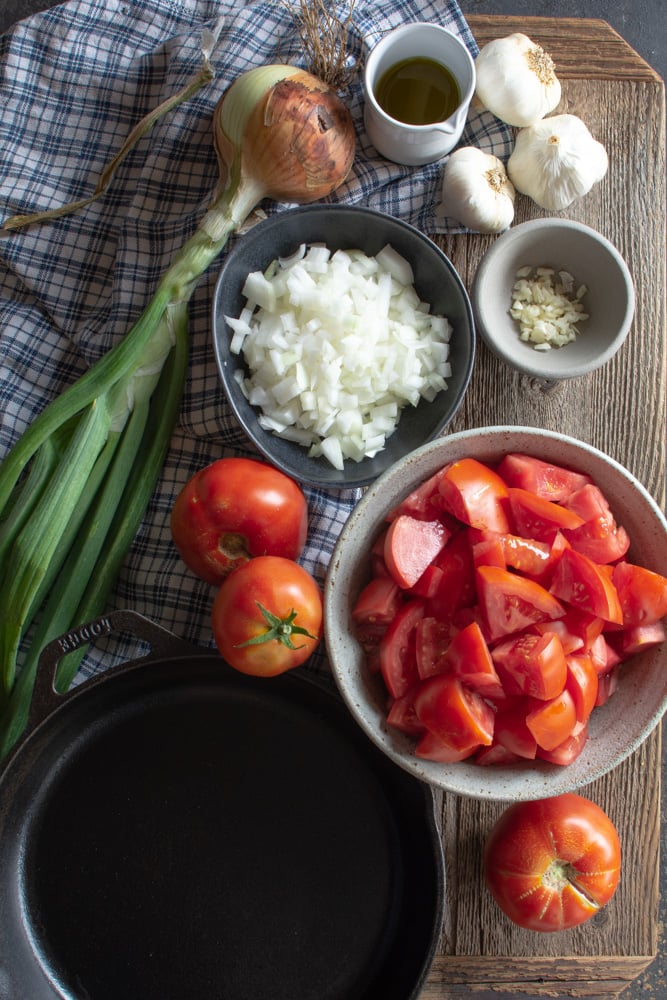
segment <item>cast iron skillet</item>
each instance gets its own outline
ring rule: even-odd
[[[218,655],[195,649],[133,612],[118,612],[74,634],[75,643],[96,632],[128,631],[150,642],[150,655],[115,668],[59,697],[52,689],[53,671],[62,650],[57,642],[47,647],[38,678],[31,731],[10,758],[0,780],[0,998],[7,1000],[403,1000],[416,997],[430,967],[441,930],[444,884],[442,850],[434,820],[432,791],[384,757],[365,737],[339,699],[321,683],[299,674],[257,680],[232,671]]]

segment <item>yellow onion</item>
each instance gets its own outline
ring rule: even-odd
[[[238,77],[221,97],[214,114],[214,139],[221,172],[221,182],[216,192],[212,211],[217,212],[220,208],[231,213],[235,225],[242,223],[251,210],[265,197],[301,204],[318,200],[330,194],[343,183],[352,166],[355,150],[355,133],[349,110],[330,86],[311,74],[294,66],[274,64],[255,68]],[[218,237],[221,218],[211,218],[205,227],[214,238]]]

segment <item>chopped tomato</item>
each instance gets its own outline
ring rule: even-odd
[[[605,571],[605,567],[599,565],[581,553],[568,548],[563,553],[556,569],[550,590],[553,595],[570,604],[608,622],[623,624],[623,614],[618,595],[609,574]]]
[[[477,747],[469,747],[459,750],[444,742],[431,732],[427,730],[421,734],[415,750],[415,755],[422,759],[432,760],[441,763],[456,763],[470,757],[475,751]]]
[[[424,603],[416,599],[403,604],[382,638],[379,645],[380,669],[386,686],[392,696],[398,698],[406,694],[418,679],[415,648],[415,625],[424,615]]]
[[[590,655],[570,655],[566,658],[567,666],[567,672],[566,687],[574,701],[577,723],[586,724],[596,703],[598,688],[598,675]]]
[[[416,663],[419,676],[422,679],[441,673],[446,669],[445,654],[450,644],[452,635],[450,626],[431,616],[424,616],[416,623],[415,642]]]
[[[526,725],[536,740],[537,746],[545,750],[553,750],[571,736],[577,721],[574,701],[569,691],[565,689],[556,697],[548,701],[534,701],[534,707],[526,714]]]
[[[520,756],[507,749],[497,742],[488,747],[480,747],[475,754],[475,762],[480,765],[485,766],[514,764],[523,760]]]
[[[537,744],[534,736],[526,724],[526,716],[529,702],[527,698],[510,699],[506,705],[499,707],[495,717],[494,732],[494,741],[507,750],[515,754],[522,759],[535,759],[537,748]]]
[[[443,575],[442,570],[432,562],[422,574],[414,585],[410,590],[411,594],[426,598],[430,598],[435,596],[441,584]]]
[[[559,531],[570,530],[584,525],[584,520],[577,514],[558,504],[519,488],[508,488],[509,502],[516,533],[525,537],[545,542],[551,543]]]
[[[414,704],[417,716],[427,729],[453,749],[459,751],[476,749],[480,745],[490,745],[493,739],[494,712],[482,697],[468,688],[460,679],[450,674],[443,674],[431,678],[423,682],[416,692]]]
[[[511,534],[500,535],[500,540],[506,565],[531,577],[540,577],[544,575],[551,564],[552,548],[550,544]]]
[[[573,761],[585,748],[591,711],[606,702],[618,684],[619,666],[629,657],[667,639],[667,578],[623,560],[630,539],[616,521],[604,494],[588,476],[523,454],[511,453],[495,469],[473,458],[463,458],[437,471],[393,509],[370,551],[371,580],[362,590],[351,612],[358,640],[363,646],[368,671],[381,673],[388,692],[387,724],[418,738],[417,756],[449,763],[469,757],[483,765],[539,759],[563,766]]]
[[[537,622],[530,629],[536,634],[543,635],[547,633],[553,633],[557,634],[560,640],[563,651],[565,655],[575,652],[584,648],[584,642],[582,638],[570,632],[564,617],[554,621]]]
[[[537,753],[537,757],[542,760],[561,766],[566,766],[570,764],[579,757],[585,746],[588,739],[588,728],[585,726],[575,733],[574,733],[558,746],[551,750],[547,750],[538,747]]]
[[[444,468],[439,470],[421,484],[406,497],[393,509],[386,515],[386,520],[393,521],[396,517],[407,514],[415,518],[430,520],[437,514],[441,506],[441,502],[438,487],[439,482],[445,472]]]
[[[416,519],[406,514],[402,514],[392,521],[386,535],[384,545],[384,560],[392,578],[403,588],[410,588],[417,582],[429,565],[442,549],[450,534],[439,520],[428,521]]]
[[[502,697],[503,689],[486,642],[479,625],[473,621],[454,636],[444,656],[444,665],[473,690],[487,698]]]
[[[605,704],[615,691],[618,684],[619,670],[618,665],[606,673],[598,678],[598,692],[596,700],[596,707],[600,707]]]
[[[569,497],[564,504],[569,510],[573,511],[583,518],[585,523],[579,527],[565,532],[566,536],[572,547],[598,563],[604,564],[614,562],[623,557],[629,548],[630,540],[626,530],[617,524],[609,505],[603,493],[596,485],[589,483]]]
[[[384,559],[384,544],[388,528],[385,528],[377,537],[371,549],[371,576],[388,576],[389,574]]]
[[[614,645],[614,649],[620,657],[624,659],[664,642],[667,635],[664,624],[660,621],[645,625],[640,625],[624,630],[610,638]]]
[[[588,654],[590,656],[591,662],[598,676],[606,673],[620,662],[622,658],[617,652],[609,643],[604,634],[600,634],[589,647]],[[624,634],[621,632],[617,634],[621,637]]]
[[[419,735],[425,730],[417,717],[414,707],[414,692],[411,690],[399,698],[393,700],[389,709],[387,716],[387,722],[393,727],[401,731],[411,735]]]
[[[603,630],[605,623],[601,617],[577,607],[568,606],[562,621],[570,634],[580,638],[585,649],[589,649]]]
[[[473,562],[476,567],[483,565],[487,565],[498,566],[505,569],[507,565],[502,540],[504,536],[496,532],[476,532],[473,540],[471,537]]]
[[[626,562],[621,562],[614,567],[612,580],[618,595],[622,610],[624,627],[652,624],[667,615],[667,578],[640,566]]]
[[[464,458],[449,465],[439,483],[439,490],[445,507],[459,520],[466,524],[479,529],[503,532],[509,531],[509,524],[505,507],[507,499],[507,488],[504,482],[492,469],[473,458]]]
[[[358,597],[352,610],[352,619],[358,624],[388,626],[394,618],[402,602],[401,592],[397,584],[389,577],[374,577],[364,587]]]
[[[471,605],[476,599],[474,568],[471,546],[466,531],[460,531],[451,538],[436,558],[435,563],[442,573],[438,587],[429,604],[433,614],[442,620],[451,620],[460,608]]]
[[[477,587],[481,611],[484,617],[490,638],[494,640],[524,630],[536,622],[561,618],[565,614],[564,609],[556,597],[535,581],[520,576],[507,570],[495,567],[483,566],[476,569]]]
[[[522,453],[508,453],[502,460],[497,471],[509,487],[516,487],[532,493],[544,499],[555,502],[561,502],[591,481],[588,476]]]
[[[563,690],[567,676],[566,658],[558,635],[552,631],[548,631],[543,634],[525,632],[504,641],[493,648],[492,656],[503,684],[503,688],[508,695],[527,695],[544,700],[552,699]]]

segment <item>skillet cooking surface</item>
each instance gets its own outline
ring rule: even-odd
[[[442,896],[442,858],[434,831],[431,792],[373,748],[336,697],[307,678],[291,675],[259,680],[233,672],[218,657],[206,654],[142,665],[75,693],[31,735],[0,780],[0,857],[4,857],[0,909],[0,996],[12,1000],[64,997],[88,1000],[333,1000],[414,997],[432,958]]]

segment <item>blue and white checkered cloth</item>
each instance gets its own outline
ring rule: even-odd
[[[136,122],[183,86],[200,70],[202,30],[223,24],[212,58],[215,79],[189,101],[160,120],[125,160],[104,197],[77,213],[0,239],[0,456],[4,455],[41,409],[125,334],[149,300],[162,272],[205,213],[218,176],[211,127],[213,109],[224,90],[240,73],[256,65],[279,61],[300,63],[300,42],[287,5],[280,0],[244,4],[231,0],[72,0],[20,23],[0,39],[0,218],[50,209],[91,195],[104,166],[112,159]],[[228,406],[218,378],[210,338],[211,303],[219,262],[202,277],[190,303],[191,366],[180,418],[160,481],[113,593],[113,606],[134,608],[199,646],[212,647],[210,619],[213,592],[184,569],[170,541],[169,512],[179,489],[196,470],[222,456],[251,451]],[[405,169],[377,156],[363,130],[361,79],[357,78],[346,98],[357,129],[357,155],[350,179],[331,200],[363,204],[402,218],[431,234],[447,231],[447,222],[436,217],[441,164]],[[389,29],[410,20],[442,24],[460,35],[474,55],[478,49],[454,0],[356,0],[350,37],[350,61],[360,57]],[[309,538],[302,562],[322,583],[335,541],[358,495],[306,489],[310,515]],[[510,150],[510,131],[486,112],[472,112],[462,140],[506,159]],[[92,651],[80,671],[81,679],[113,662],[108,652]],[[315,660],[314,669],[327,669],[322,651]],[[268,213],[285,207],[266,202],[261,207]]]

